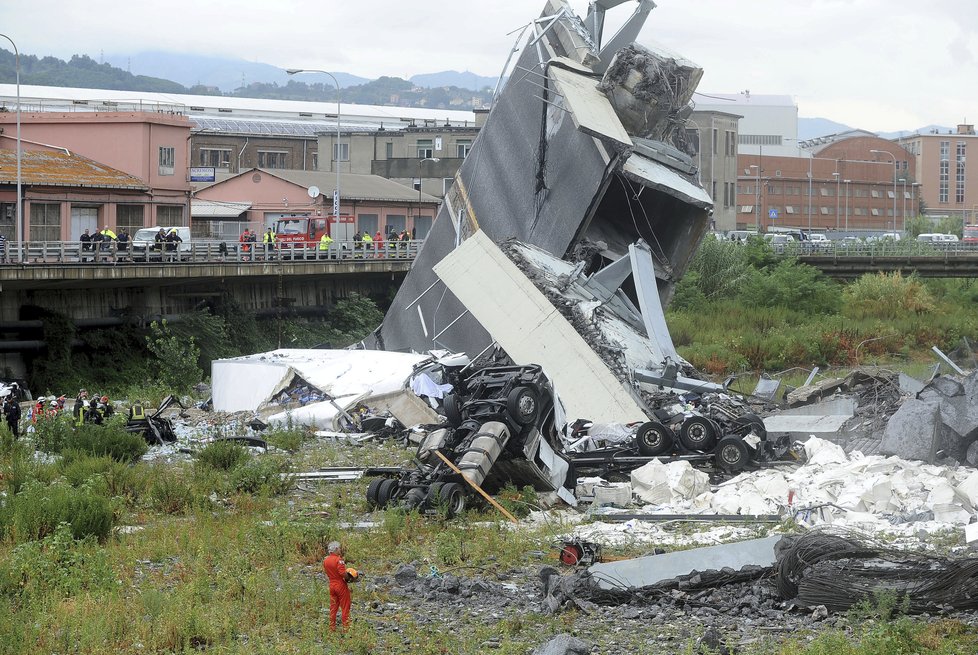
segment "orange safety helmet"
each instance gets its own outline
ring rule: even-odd
[[[103,403],[108,403],[109,399],[108,396],[102,396],[100,400]]]

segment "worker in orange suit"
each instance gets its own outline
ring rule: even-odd
[[[359,576],[355,569],[346,567],[343,557],[342,545],[338,541],[333,541],[328,544],[328,554],[323,563],[323,568],[329,582],[330,603],[329,616],[329,629],[334,632],[336,628],[336,617],[338,610],[342,610],[342,627],[348,628],[350,620],[351,598],[348,583]]]

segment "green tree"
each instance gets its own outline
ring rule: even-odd
[[[186,391],[202,380],[202,371],[199,365],[200,351],[193,336],[181,338],[172,332],[167,321],[154,322],[150,326],[150,335],[146,337],[147,347],[156,358],[156,371],[159,381],[177,391]]]

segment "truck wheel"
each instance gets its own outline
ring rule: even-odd
[[[537,394],[531,387],[520,386],[513,389],[509,394],[507,398],[507,410],[511,418],[519,425],[524,426],[533,424],[536,420],[539,413],[539,400]]]
[[[460,483],[449,482],[441,486],[438,493],[438,506],[445,508],[447,518],[452,518],[459,515],[465,510],[466,502],[466,495],[464,489]]]
[[[398,486],[398,481],[386,477],[377,488],[377,508],[385,508],[392,500]]]
[[[699,416],[694,416],[685,420],[682,424],[679,435],[680,441],[685,447],[691,450],[705,452],[711,450],[716,443],[717,437],[717,431],[712,421],[705,417]]]
[[[663,424],[656,421],[650,421],[641,425],[636,433],[636,441],[639,452],[645,456],[656,456],[661,455],[669,451],[673,443],[673,434],[671,430]]]
[[[458,397],[454,394],[445,394],[443,401],[443,407],[446,418],[451,426],[458,427],[462,422],[463,418]]]
[[[747,444],[739,436],[726,436],[720,440],[715,451],[715,457],[717,465],[725,471],[729,473],[735,473],[743,470],[751,459],[750,450]]]
[[[369,483],[366,493],[367,506],[370,510],[378,507],[378,495],[380,484],[388,478],[375,478]]]

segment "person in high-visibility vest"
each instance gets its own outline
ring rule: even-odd
[[[142,421],[146,419],[145,412],[143,405],[139,400],[130,407],[129,414],[129,421]]]
[[[320,239],[319,246],[320,258],[322,258],[324,253],[329,252],[333,240],[328,234],[324,233]]]
[[[364,252],[366,257],[370,257],[373,250],[373,239],[369,233],[365,231],[362,239]]]
[[[265,249],[266,254],[268,259],[270,260],[275,249],[276,235],[270,226],[263,235],[262,239]]]

